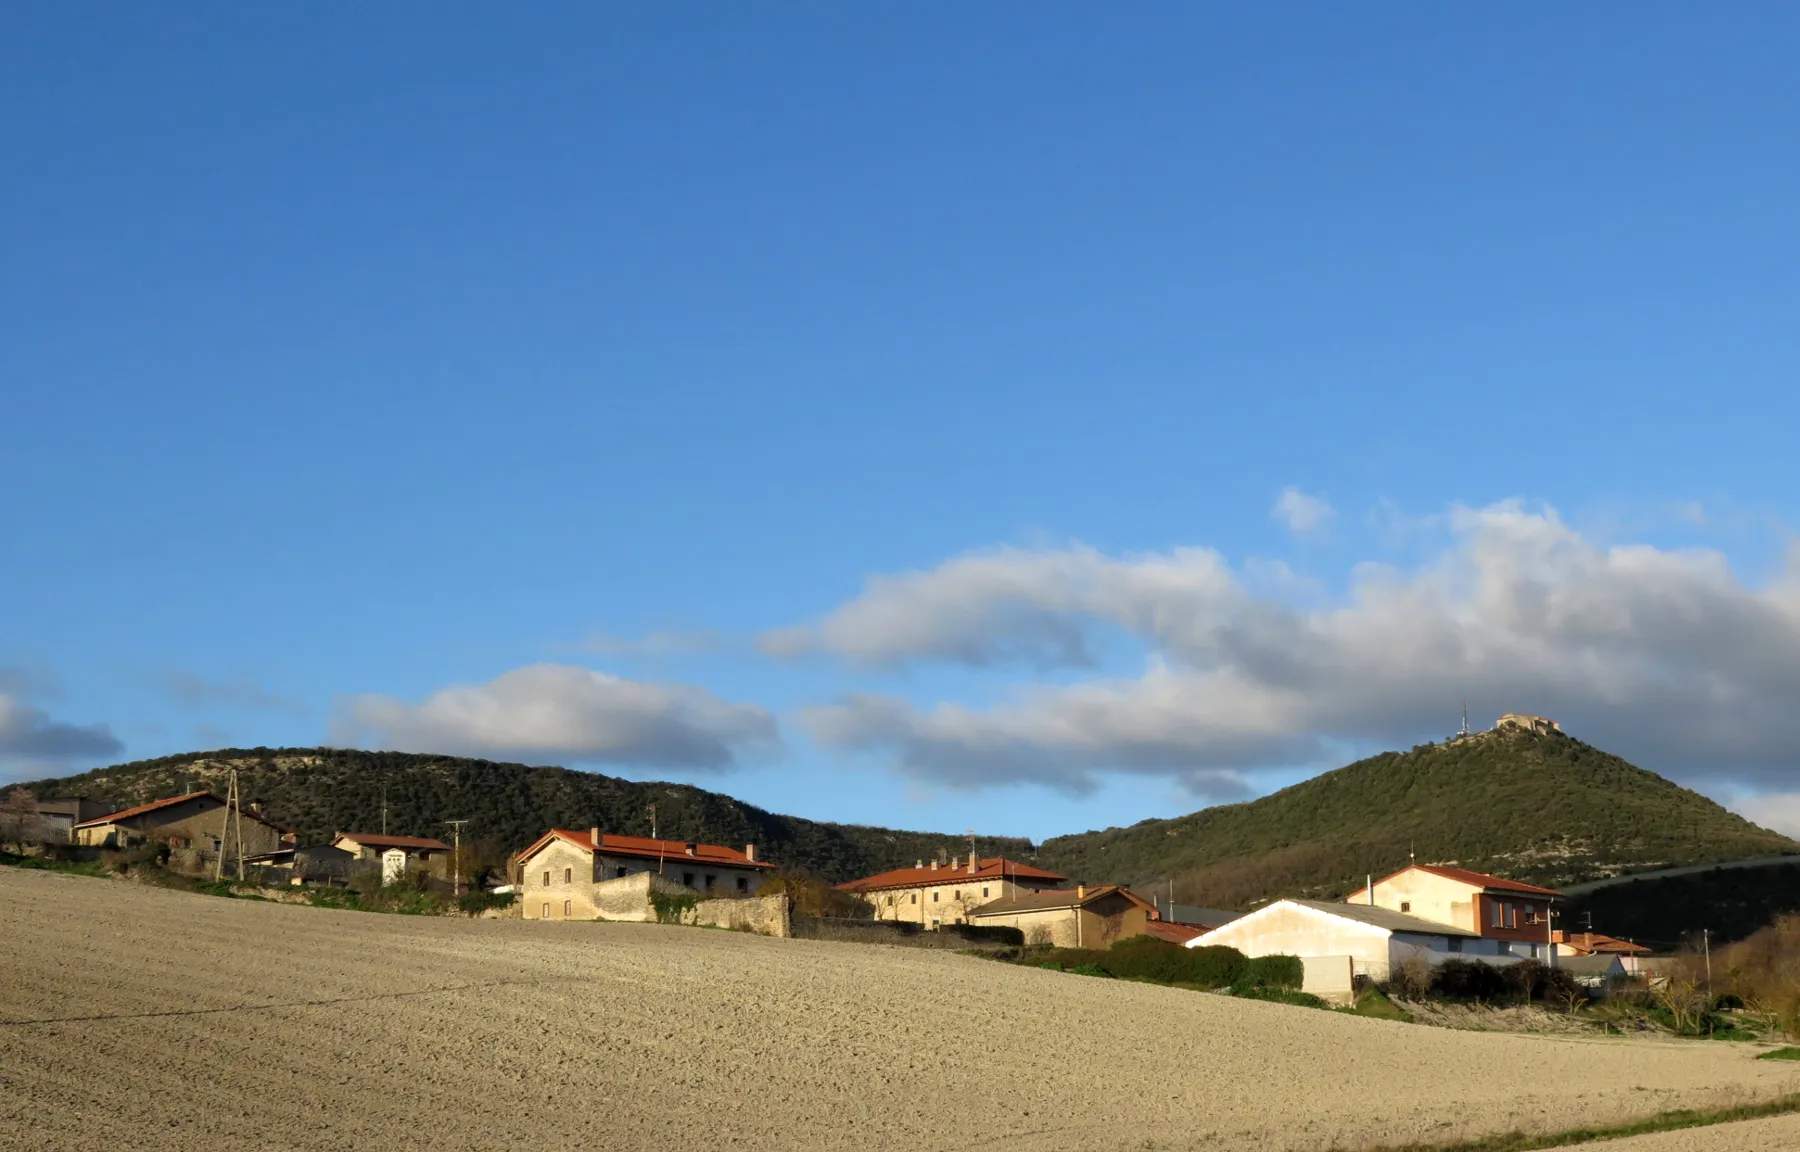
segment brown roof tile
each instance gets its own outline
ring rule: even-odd
[[[1066,881],[1067,877],[1052,872],[999,857],[977,860],[977,869],[969,870],[965,860],[936,868],[920,867],[897,869],[837,885],[840,890],[851,892],[864,892],[913,887],[942,885],[975,880],[1037,880],[1055,883]]]

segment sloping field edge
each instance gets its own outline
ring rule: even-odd
[[[1465,1141],[1446,1143],[1411,1143],[1402,1145],[1358,1146],[1354,1152],[1522,1152],[1602,1142],[1634,1136],[1764,1118],[1800,1112],[1800,1092],[1757,1103],[1710,1109],[1689,1109],[1664,1112],[1636,1121],[1593,1128],[1575,1128],[1552,1133],[1531,1134],[1518,1131]]]

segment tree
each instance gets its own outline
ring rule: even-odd
[[[13,788],[0,803],[0,844],[11,843],[22,853],[28,844],[43,840],[43,826],[34,795],[24,788]]]

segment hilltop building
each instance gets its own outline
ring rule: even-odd
[[[1562,730],[1558,722],[1541,716],[1517,713],[1508,713],[1501,716],[1496,723],[1495,730],[1515,729],[1540,734],[1561,734]]]

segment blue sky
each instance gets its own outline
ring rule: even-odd
[[[699,783],[808,817],[1046,836],[1252,795],[1366,752],[1445,735],[1466,696],[1478,723],[1524,708],[1782,827],[1799,829],[1800,579],[1792,565],[1799,247],[1791,10],[1590,4],[1578,12],[1042,5],[638,9],[550,4],[515,13],[389,3],[370,10],[94,4],[10,10],[0,33],[0,211],[9,222],[0,291],[0,779],[222,745],[346,743],[492,755]]]

